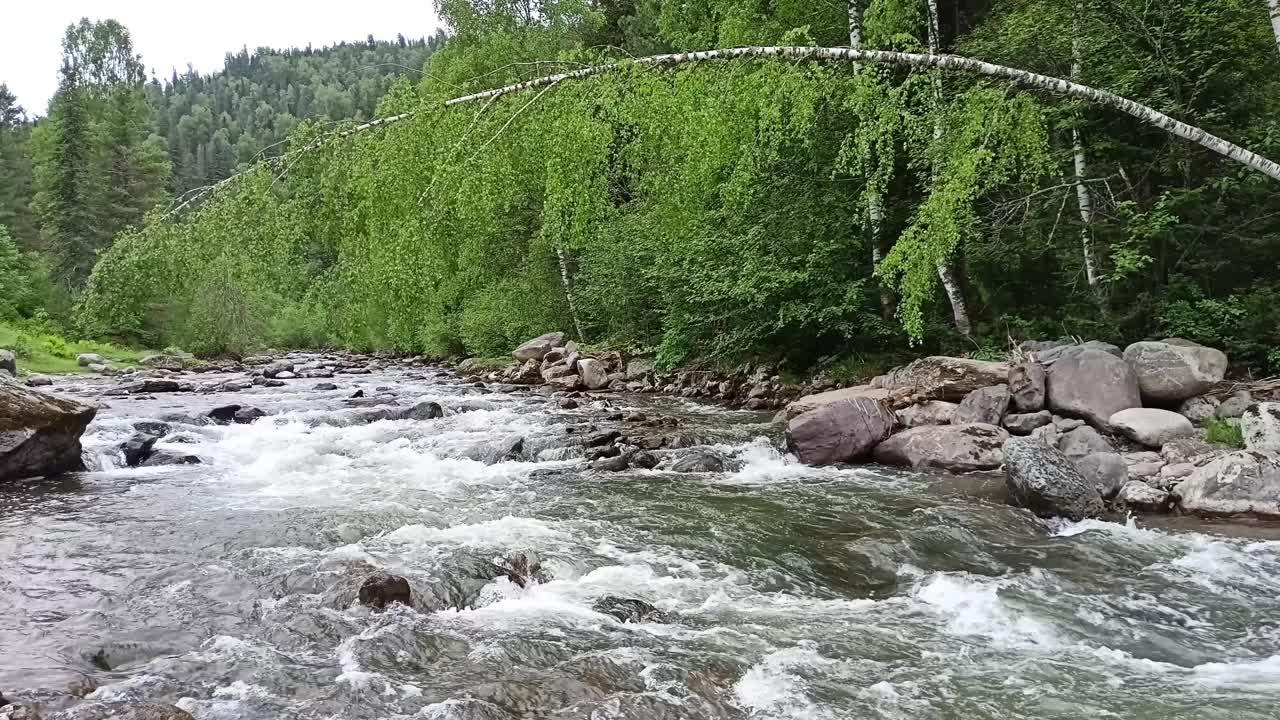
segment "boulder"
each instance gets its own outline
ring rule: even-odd
[[[592,606],[593,610],[602,614],[609,615],[622,622],[638,623],[647,621],[664,622],[663,614],[654,606],[642,600],[612,596],[604,596],[594,602]]]
[[[280,380],[296,379],[298,376],[297,374],[291,371],[286,370],[277,373],[273,379]]]
[[[997,469],[1002,463],[1002,445],[1009,436],[1005,430],[988,424],[965,424],[961,425],[928,426],[909,429],[891,437],[878,445],[873,452],[874,459],[882,464],[918,468],[934,468],[960,472]]]
[[[608,383],[608,379],[606,369],[604,363],[599,360],[587,358],[578,361],[578,371],[584,386],[589,390],[598,390],[605,387]]]
[[[1052,414],[1045,409],[1037,412],[1009,414],[1004,418],[1003,425],[1011,434],[1023,436],[1029,435],[1038,428],[1052,425]]]
[[[801,414],[789,422],[786,435],[788,448],[806,465],[825,465],[854,461],[864,458],[881,442],[890,436],[895,423],[895,416],[881,401],[865,398],[857,398],[827,404],[815,410]]]
[[[1012,504],[1025,508],[1042,517],[1061,516],[1075,521],[1101,516],[1104,510],[1103,500],[1093,482],[1083,476],[1063,453],[1036,439],[1014,437],[1004,443],[1004,463],[1007,486]]]
[[[1130,480],[1124,484],[1116,498],[1117,504],[1122,505],[1127,508],[1143,512],[1159,512],[1168,510],[1170,502],[1170,495],[1167,491],[1161,490],[1138,480]]]
[[[722,472],[725,468],[724,459],[714,452],[702,450],[695,450],[684,455],[671,466],[672,472],[683,473]]]
[[[1074,461],[1075,466],[1082,476],[1091,482],[1104,499],[1115,496],[1129,479],[1129,472],[1128,467],[1123,458],[1117,453],[1094,453],[1079,458]]]
[[[600,472],[617,472],[624,471],[630,467],[629,457],[619,454],[612,457],[600,458],[591,463],[591,469]]]
[[[140,361],[141,365],[149,368],[176,371],[183,369],[184,365],[183,358],[171,355],[157,354],[143,357]]]
[[[1081,347],[1066,349],[1046,370],[1046,395],[1048,408],[1056,413],[1083,419],[1096,427],[1105,427],[1110,417],[1119,411],[1142,406],[1137,381],[1132,368],[1123,360],[1102,350]]]
[[[139,432],[134,434],[130,439],[121,444],[120,448],[123,454],[126,465],[130,467],[137,467],[151,457],[155,443],[160,437],[156,435],[150,435]]]
[[[817,393],[800,398],[792,402],[785,407],[783,413],[785,418],[789,420],[807,412],[813,411],[830,404],[852,400],[861,399],[881,400],[888,399],[890,392],[886,389],[863,385]]]
[[[579,403],[575,399],[567,397],[563,397],[558,400],[558,405],[561,409],[570,410],[576,409],[579,407]]]
[[[1028,361],[1010,366],[1008,374],[1008,387],[1012,408],[1019,413],[1032,413],[1042,410],[1045,406],[1045,395],[1046,371],[1041,363]]]
[[[1010,393],[1007,385],[995,385],[976,390],[968,394],[960,404],[953,417],[952,422],[958,424],[969,424],[978,423],[999,426],[1007,413],[1010,400]]]
[[[1007,382],[1009,367],[1004,363],[940,356],[932,356],[919,359],[875,379],[872,386],[889,390],[896,395],[910,395],[917,402],[928,400],[944,400],[958,402],[975,390]]]
[[[539,362],[536,360],[530,359],[522,364],[518,365],[514,372],[510,375],[509,379],[512,383],[526,385],[532,385],[540,383],[542,379]]]
[[[31,374],[26,379],[26,385],[30,387],[45,387],[53,385],[53,379],[47,375]]]
[[[656,370],[654,359],[649,357],[633,357],[626,362],[624,371],[625,375],[625,380],[630,381],[642,380],[654,374]]]
[[[1116,450],[1109,441],[1091,427],[1083,426],[1061,435],[1057,444],[1060,450],[1069,458],[1077,458],[1096,453],[1112,453]]]
[[[262,372],[263,376],[269,379],[277,378],[281,373],[288,373],[292,374],[294,367],[294,363],[286,361],[278,361],[270,364],[264,367]]]
[[[93,353],[82,353],[77,355],[77,365],[81,367],[87,367],[91,365],[101,365],[105,366],[106,361],[101,355]]]
[[[1240,417],[1240,424],[1246,449],[1265,452],[1280,452],[1280,402],[1263,402],[1250,405]]]
[[[312,386],[313,390],[321,392],[330,391],[334,391],[338,389],[338,386],[334,383],[327,383],[318,383]]]
[[[570,392],[582,389],[581,377],[575,373],[555,378],[546,382],[546,385],[556,390]]]
[[[654,454],[646,450],[642,450],[636,452],[631,455],[630,460],[631,464],[635,467],[643,469],[654,469],[659,463],[659,458]]]
[[[564,347],[565,343],[565,335],[560,332],[552,332],[525,342],[512,352],[513,358],[518,362],[523,363],[530,360],[541,361],[544,356],[553,349]]]
[[[15,354],[11,351],[0,348],[0,371],[5,372],[12,376],[16,377],[17,373],[16,358]]]
[[[1217,406],[1215,414],[1218,418],[1226,419],[1242,417],[1244,413],[1254,402],[1250,391],[1239,391],[1234,393],[1227,399]]]
[[[97,412],[95,408],[38,391],[0,377],[0,481],[55,474],[83,469],[80,436]]]
[[[955,403],[934,400],[912,405],[896,412],[899,423],[907,428],[931,425],[943,425],[951,423],[959,406]]]
[[[150,467],[174,465],[192,465],[201,464],[201,460],[198,456],[161,450],[152,453],[139,465],[143,467]]]
[[[177,392],[181,390],[181,386],[177,381],[165,379],[148,378],[138,381],[124,384],[112,389],[106,393],[112,395],[160,393]]]
[[[399,576],[389,575],[376,575],[365,580],[360,587],[358,593],[358,599],[360,603],[380,610],[391,603],[399,603],[412,607],[412,598],[411,589],[407,579]]]
[[[233,404],[214,408],[207,413],[208,417],[218,424],[230,424],[234,422],[236,413],[242,408],[237,404]]]
[[[158,421],[142,420],[133,423],[133,427],[136,432],[149,435],[154,435],[158,437],[164,437],[172,432],[172,427],[167,423]]]
[[[423,401],[417,403],[410,407],[400,410],[394,411],[392,419],[421,421],[439,418],[444,416],[442,407],[438,403],[430,401]]]
[[[549,383],[559,378],[570,376],[576,376],[577,372],[573,366],[563,361],[547,367],[541,370],[540,375],[543,381]]]
[[[1199,467],[1188,477],[1176,485],[1174,493],[1180,496],[1182,509],[1204,515],[1235,515],[1244,514],[1269,518],[1280,518],[1280,455],[1252,450],[1231,452]]]
[[[1177,412],[1194,424],[1198,425],[1202,424],[1207,420],[1216,416],[1216,412],[1219,404],[1216,399],[1210,396],[1197,396],[1183,401],[1177,408]]]
[[[1178,413],[1154,408],[1131,408],[1117,413],[1110,417],[1109,423],[1113,430],[1144,446],[1158,448],[1162,447],[1165,442],[1175,438],[1196,435],[1196,431],[1190,420]]]
[[[1125,349],[1124,358],[1136,375],[1142,397],[1151,403],[1171,405],[1204,393],[1224,378],[1228,363],[1226,355],[1218,350],[1184,340],[1174,338],[1160,341],[1147,341],[1135,343]]]
[[[1065,354],[1082,350],[1095,350],[1123,359],[1123,353],[1120,348],[1112,344],[1099,341],[1088,341],[1080,344],[1064,344],[1038,351],[1034,355],[1035,360],[1046,365],[1055,361]]]
[[[265,411],[255,407],[246,407],[236,411],[233,416],[233,421],[237,424],[251,424],[256,420],[267,415]]]

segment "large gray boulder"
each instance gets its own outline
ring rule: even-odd
[[[578,361],[577,365],[579,374],[585,387],[590,390],[598,390],[605,387],[609,382],[605,364],[597,359],[586,358]]]
[[[873,452],[874,459],[882,464],[916,468],[934,468],[960,472],[997,469],[1002,461],[1002,445],[1009,436],[1005,430],[988,424],[940,425],[908,429],[879,444]]]
[[[961,401],[970,393],[981,388],[1007,383],[1008,365],[1004,363],[940,356],[932,356],[919,359],[874,379],[871,385],[891,391],[894,395],[910,395],[915,402],[931,400]]]
[[[80,438],[86,427],[96,414],[95,408],[29,388],[0,377],[0,481],[47,475],[83,469]]]
[[[1063,453],[1036,439],[1013,437],[1004,444],[1004,464],[1011,503],[1028,509],[1042,517],[1060,516],[1076,521],[1099,516],[1104,512],[1103,500],[1093,482],[1083,476]]]
[[[1109,343],[1094,340],[1079,344],[1068,344],[1056,345],[1052,347],[1034,352],[1033,357],[1036,361],[1046,364],[1054,362],[1065,354],[1082,350],[1096,350],[1112,355],[1117,358],[1123,358],[1123,353],[1119,347]]]
[[[541,361],[546,354],[556,348],[565,347],[565,335],[559,331],[545,334],[524,343],[514,350],[512,354],[517,362],[523,363],[529,360]]]
[[[1075,467],[1086,479],[1092,482],[1099,493],[1104,498],[1110,498],[1117,494],[1129,479],[1129,472],[1128,467],[1123,457],[1117,453],[1095,453],[1075,459]]]
[[[16,361],[16,357],[14,353],[8,350],[0,349],[0,372],[6,372],[10,375],[16,377],[17,373]]]
[[[1045,405],[1046,370],[1039,362],[1028,361],[1010,366],[1008,374],[1008,387],[1013,410],[1023,414],[1037,412],[1043,409]]]
[[[95,353],[82,353],[77,355],[77,365],[81,367],[88,367],[91,365],[105,365],[106,363],[105,359],[100,355]]]
[[[1246,448],[1257,451],[1270,452],[1280,452],[1280,403],[1272,402],[1250,404],[1240,417],[1241,428]]]
[[[955,403],[934,400],[910,406],[897,411],[897,416],[901,425],[908,428],[932,425],[945,425],[951,423],[958,407]]]
[[[789,422],[787,433],[787,444],[802,462],[811,465],[827,465],[864,459],[879,443],[888,438],[895,424],[895,415],[880,401],[868,398],[853,398],[844,401],[829,403],[815,410],[801,414]]]
[[[1125,349],[1124,358],[1136,374],[1141,394],[1149,403],[1171,405],[1203,393],[1222,380],[1227,369],[1228,359],[1221,351],[1177,338],[1135,343]]]
[[[959,405],[951,421],[956,424],[967,424],[978,423],[999,426],[1007,413],[1010,400],[1009,386],[1001,384],[979,389],[969,393]]]
[[[1153,408],[1131,408],[1115,413],[1108,421],[1113,430],[1147,447],[1161,448],[1166,442],[1175,438],[1195,435],[1196,431],[1192,423],[1187,417],[1171,411]]]
[[[1180,498],[1181,506],[1188,511],[1204,515],[1250,515],[1271,518],[1280,517],[1280,455],[1249,450],[1229,453],[1197,468],[1173,489]]]
[[[1037,412],[1008,414],[1004,419],[1003,425],[1011,434],[1023,436],[1032,434],[1035,430],[1052,424],[1052,414],[1045,409]]]
[[[876,388],[869,385],[864,385],[833,390],[806,396],[793,401],[784,408],[784,416],[788,420],[810,411],[815,410],[827,405],[857,399],[883,400],[889,398],[889,390],[882,388]]]
[[[1047,405],[1055,413],[1083,419],[1096,427],[1105,427],[1111,416],[1122,410],[1142,406],[1136,376],[1125,361],[1105,351],[1092,348],[1077,347],[1067,349],[1047,368],[1046,381]]]

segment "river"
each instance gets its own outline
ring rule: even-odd
[[[108,380],[77,380],[55,390],[107,402],[84,439],[93,472],[0,486],[0,691],[53,709],[75,701],[66,688],[92,678],[92,700],[174,702],[201,720],[230,718],[645,719],[1046,718],[1275,719],[1280,698],[1280,543],[1273,528],[1192,521],[1045,522],[1005,505],[999,476],[944,477],[876,468],[812,469],[780,453],[767,415],[724,410],[673,398],[622,396],[568,411],[535,392],[491,392],[429,369],[396,368],[368,376],[337,376],[338,390],[314,390],[317,379],[231,393],[100,398]],[[586,424],[627,429],[618,412],[678,418],[682,436],[701,438],[738,462],[723,473],[678,474],[662,470],[588,472],[567,439]],[[204,465],[124,469],[116,449],[138,420],[193,416],[229,402],[252,405],[271,413],[251,425],[177,425],[160,447],[201,456]],[[345,406],[354,389],[441,403],[445,418],[348,426],[316,424]],[[403,575],[415,590],[415,606],[373,611],[354,603],[362,579],[379,572]],[[624,624],[591,608],[604,595],[643,599],[664,612],[659,621]],[[482,571],[490,561],[519,551],[541,562],[546,580],[524,586]],[[494,463],[492,448],[516,434],[525,437],[524,458]]]

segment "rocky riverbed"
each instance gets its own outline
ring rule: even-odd
[[[82,440],[85,472],[0,485],[0,691],[10,703],[0,715],[37,711],[47,718],[133,716],[216,718],[929,718],[1051,718],[1056,717],[1269,718],[1280,691],[1280,638],[1264,619],[1280,611],[1280,547],[1270,526],[1158,515],[1122,522],[1046,520],[1009,505],[1004,474],[842,464],[811,468],[790,455],[772,409],[729,410],[678,395],[478,382],[421,361],[300,354],[190,371],[156,368],[143,376],[54,379],[49,391],[97,410]]]

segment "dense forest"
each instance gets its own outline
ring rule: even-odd
[[[345,84],[350,104],[308,96],[314,121],[290,126],[291,150],[157,210],[140,226],[131,213],[94,230],[115,238],[76,297],[78,332],[213,353],[240,353],[262,345],[342,345],[440,354],[499,355],[526,337],[561,328],[591,344],[657,351],[663,364],[769,355],[803,369],[840,360],[853,367],[901,351],[1002,352],[1011,339],[1081,336],[1116,341],[1175,335],[1223,347],[1241,365],[1257,372],[1280,371],[1280,199],[1274,179],[1114,108],[979,74],[891,62],[821,62],[758,55],[716,62],[634,62],[647,55],[744,46],[848,47],[975,58],[1108,91],[1271,158],[1280,157],[1280,50],[1262,0],[803,0],[437,0],[452,35],[413,73],[391,85],[373,114],[397,121],[364,126],[372,93]],[[257,154],[238,150],[229,128],[272,127],[254,145],[267,148],[287,122],[258,125],[248,103],[216,100],[228,134],[182,134],[203,112],[152,120],[153,136],[169,133],[169,190],[198,187]],[[614,62],[617,70],[461,104],[453,98]],[[301,108],[303,95],[274,84],[280,108]],[[36,215],[52,187],[36,173]],[[189,92],[178,80],[168,102]],[[156,180],[138,171],[140,190]],[[350,124],[332,126],[350,108]]]

